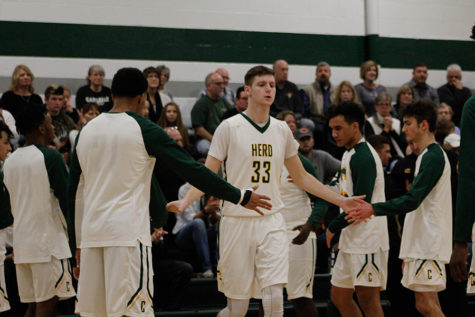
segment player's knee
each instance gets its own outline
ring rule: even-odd
[[[194,219],[191,224],[194,230],[203,231],[205,234],[206,232],[206,226],[203,220],[201,219]]]
[[[249,300],[228,299],[228,303],[229,317],[244,317],[246,314],[248,309],[249,301]]]
[[[424,316],[431,314],[435,309],[436,308],[435,304],[430,302],[430,301],[423,299],[418,299],[420,300],[416,300],[416,310],[421,314]]]
[[[262,290],[262,302],[264,310],[264,317],[278,317],[283,316],[283,285],[279,284],[280,285],[272,285],[267,287]]]
[[[331,300],[335,306],[340,307],[344,305],[350,301],[348,300],[352,300],[352,296],[351,299],[344,293],[339,292],[335,287],[332,287],[331,290]]]

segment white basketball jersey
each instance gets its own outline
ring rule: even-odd
[[[261,128],[244,114],[238,114],[222,122],[215,132],[208,155],[212,156],[223,162],[222,166],[226,180],[233,185],[239,188],[250,188],[259,184],[257,193],[270,196],[272,205],[272,210],[262,210],[266,214],[272,214],[280,211],[283,207],[279,189],[279,181],[285,159],[297,155],[298,145],[286,123],[270,117],[267,123]],[[223,216],[261,217],[257,212],[229,202],[224,202]]]

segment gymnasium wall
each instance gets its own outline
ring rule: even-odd
[[[463,67],[463,82],[467,87],[475,88],[475,42],[469,39],[471,28],[475,22],[475,0],[465,0],[243,0],[239,1],[183,0],[0,0],[0,93],[7,90],[13,68],[20,63],[27,64],[36,76],[35,83],[38,93],[51,83],[66,84],[74,91],[84,83],[88,66],[98,63],[104,66],[108,83],[118,68],[125,66],[145,67],[165,64],[171,68],[171,81],[167,88],[177,97],[195,97],[204,86],[203,79],[207,73],[219,67],[226,67],[230,72],[232,87],[239,86],[247,69],[258,63],[270,65],[275,59],[284,58],[290,63],[289,79],[302,86],[313,82],[316,62],[324,60],[332,65],[332,82],[337,84],[344,79],[359,83],[359,64],[370,57],[381,65],[379,82],[393,91],[411,78],[411,65],[423,61],[429,66],[429,84],[437,87],[445,83],[445,67],[450,63],[457,62]]]

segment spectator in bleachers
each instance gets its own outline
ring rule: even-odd
[[[375,107],[376,113],[367,119],[364,129],[366,138],[374,134],[386,136],[390,141],[391,153],[393,160],[404,157],[407,144],[404,136],[401,135],[402,126],[400,120],[391,116],[392,105],[391,103],[392,99],[389,93],[383,92],[377,95]]]
[[[290,110],[284,110],[286,111],[279,112],[276,117],[276,119],[280,120],[285,121],[292,132],[295,135],[297,131],[297,120],[296,116],[294,112]]]
[[[224,113],[233,107],[223,98],[224,82],[222,76],[216,72],[207,75],[205,80],[206,90],[206,95],[203,96],[195,103],[191,112],[191,117],[192,125],[195,130],[195,134],[200,138],[196,144],[197,149],[200,155],[206,156],[208,152],[214,132],[219,124]]]
[[[452,119],[455,125],[459,125],[463,107],[465,103],[470,97],[472,95],[470,89],[464,86],[462,82],[462,71],[461,67],[457,64],[452,64],[447,67],[447,83],[437,89],[441,104],[442,103],[446,103],[452,107],[453,111],[453,117]]]
[[[93,119],[99,115],[99,108],[97,104],[93,103],[86,103],[81,109],[79,112],[79,118],[80,118],[76,126],[76,129],[71,130],[69,133],[69,140],[71,145],[71,149],[74,149],[75,143],[76,138],[83,125],[87,122]]]
[[[175,242],[179,249],[187,252],[191,251],[195,252],[198,256],[200,266],[199,273],[199,277],[203,277],[208,278],[213,277],[213,268],[216,268],[217,262],[217,226],[220,217],[218,214],[219,208],[219,199],[209,195],[205,195],[202,209],[199,203],[190,205],[183,213],[177,214],[177,222],[172,232],[176,235]],[[190,184],[186,183],[179,189],[179,198],[182,198],[191,186]]]
[[[18,122],[19,114],[33,104],[42,104],[43,102],[40,96],[34,93],[34,89],[33,84],[34,76],[30,69],[25,65],[18,65],[14,69],[10,86],[8,91],[3,94],[0,100],[0,108],[7,110],[13,115],[14,119]]]
[[[406,107],[412,103],[414,99],[414,89],[408,85],[406,84],[405,84],[398,89],[396,102],[394,106],[394,111],[397,116],[401,121],[402,118],[402,114]]]
[[[318,62],[316,69],[316,81],[310,85],[303,88],[303,93],[302,95],[304,104],[304,108],[308,109],[309,113],[309,118],[312,119],[315,124],[315,131],[323,131],[326,124],[326,120],[325,115],[326,111],[334,101],[336,96],[336,88],[330,83],[331,73],[330,65],[326,62]]]
[[[427,99],[432,100],[435,104],[439,104],[439,97],[436,89],[426,83],[428,76],[428,68],[424,63],[420,63],[413,66],[412,79],[406,84],[414,89],[414,101],[418,99]]]
[[[51,118],[54,128],[54,133],[57,138],[62,142],[66,142],[70,131],[74,129],[75,127],[74,121],[68,116],[66,114],[64,110],[62,110],[64,101],[63,100],[64,89],[60,86],[55,85],[51,85],[46,88],[45,93],[45,101],[46,109]]]
[[[222,120],[224,120],[242,112],[246,110],[248,105],[248,93],[245,91],[243,86],[242,86],[237,89],[235,103],[235,107],[225,112],[222,118]]]
[[[99,105],[99,111],[104,112],[109,111],[112,107],[113,103],[110,88],[103,85],[104,80],[105,76],[105,71],[103,67],[99,65],[91,65],[88,71],[88,75],[86,79],[88,84],[79,88],[76,94],[76,107],[79,111],[85,103],[95,103]]]
[[[270,115],[274,117],[280,112],[286,110],[292,110],[299,120],[303,115],[304,109],[303,102],[300,95],[298,87],[293,83],[288,80],[289,64],[284,60],[276,60],[273,65],[274,74],[276,86],[276,92],[274,102],[271,106],[270,111]]]
[[[64,86],[60,86],[63,88],[63,108],[62,108],[69,117],[77,124],[79,120],[79,113],[77,109],[72,106],[71,101],[71,91],[68,87],[63,85]]]
[[[352,83],[346,80],[341,82],[337,88],[334,102],[336,105],[340,104],[344,102],[350,102],[359,103],[358,96],[355,88],[352,84]]]
[[[163,128],[172,127],[177,127],[183,139],[183,143],[186,148],[190,143],[189,138],[188,131],[184,124],[183,124],[181,112],[179,107],[175,102],[171,102],[166,104],[162,110],[160,117],[158,120],[158,125]]]
[[[235,99],[235,94],[233,90],[229,87],[228,86],[230,78],[227,70],[223,68],[219,68],[214,72],[221,76],[223,81],[223,89],[222,96],[225,101],[230,105],[234,105]],[[207,94],[207,90],[205,89],[200,92],[199,99]]]
[[[376,97],[381,93],[386,91],[385,87],[374,82],[378,79],[379,71],[378,66],[375,61],[369,60],[362,63],[360,67],[360,78],[364,81],[361,83],[356,85],[355,87],[360,103],[364,106],[365,112],[367,116],[372,116],[375,112],[375,108]]]
[[[157,122],[162,112],[163,106],[159,91],[158,89],[160,84],[160,74],[156,67],[148,67],[143,70],[144,75],[147,80],[148,84],[147,93],[147,100],[149,104],[148,119],[155,123]]]
[[[454,123],[454,132],[459,135],[460,135],[460,129],[457,125],[456,127],[454,120],[453,122],[453,118],[454,113],[452,107],[446,103],[442,102],[437,107],[437,121],[443,120],[447,120],[452,122]]]
[[[168,82],[170,78],[170,74],[171,74],[170,70],[167,66],[163,65],[158,65],[157,68],[159,75],[160,84],[158,89],[162,98],[162,104],[165,105],[169,102],[173,101],[173,97],[171,93],[167,90],[166,91],[165,86]],[[164,101],[163,95],[167,96],[170,100],[171,101],[165,100]]]

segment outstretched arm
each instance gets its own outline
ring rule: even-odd
[[[285,164],[295,184],[307,192],[313,195],[321,198],[327,201],[340,207],[346,211],[352,208],[357,206],[357,203],[350,198],[346,198],[334,192],[328,188],[319,181],[305,170],[297,155],[295,155],[285,160]]]

